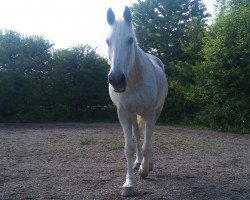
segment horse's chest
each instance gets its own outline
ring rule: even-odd
[[[121,106],[126,110],[132,113],[135,113],[140,114],[145,112],[145,110],[148,110],[153,108],[155,103],[155,99],[153,94],[149,95],[144,92],[135,92],[121,93],[119,94],[112,92],[110,94],[112,100],[115,104],[117,106]]]
[[[122,98],[124,99],[120,101],[122,106],[127,110],[131,112],[134,112],[139,113],[143,110],[144,104],[146,102],[144,102],[137,97],[135,96],[126,96],[126,98]]]

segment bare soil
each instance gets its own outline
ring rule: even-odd
[[[72,200],[89,199],[127,199],[120,196],[121,187],[125,180],[126,168],[126,163],[123,151],[123,135],[119,124],[107,124],[101,123],[95,124],[72,123],[68,124],[0,124],[0,200],[15,199],[68,199]],[[243,135],[228,133],[223,133],[204,130],[196,130],[166,126],[157,126],[154,133],[153,139],[155,167],[147,179],[141,180],[137,174],[136,196],[130,199],[139,199],[204,200],[220,200],[224,199],[239,200],[250,199],[249,179],[250,143],[250,135]]]

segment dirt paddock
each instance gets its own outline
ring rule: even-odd
[[[90,199],[127,199],[120,196],[121,187],[125,180],[126,168],[126,163],[123,151],[123,135],[119,124],[93,123],[95,124],[72,123],[68,124],[0,124],[0,200],[15,199],[67,199],[71,200]],[[249,185],[250,135],[242,135],[201,130],[196,130],[166,126],[157,126],[154,133],[153,139],[155,167],[147,179],[142,180],[137,176],[136,196],[129,199],[147,199],[153,200],[157,199],[186,200],[220,200],[224,199],[239,200],[250,199],[250,190]]]

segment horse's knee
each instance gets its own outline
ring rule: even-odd
[[[144,146],[143,144],[142,151],[142,155],[145,157],[147,157],[151,155],[152,153],[151,147],[147,146]]]

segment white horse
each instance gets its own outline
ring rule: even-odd
[[[107,20],[111,28],[110,34],[109,34],[107,39],[109,58],[111,64],[111,68],[108,75],[109,87],[109,93],[112,100],[117,107],[118,117],[124,133],[125,143],[125,149],[124,149],[127,161],[127,171],[126,180],[122,188],[122,196],[134,196],[135,180],[135,175],[134,170],[139,169],[140,178],[146,178],[149,172],[153,170],[152,149],[152,144],[151,139],[152,133],[155,123],[161,112],[168,90],[168,86],[164,70],[164,66],[160,59],[152,55],[146,53],[138,46],[132,24],[132,15],[129,8],[125,7],[122,20],[115,20],[115,15],[111,8],[107,11]],[[140,123],[144,136],[143,144],[141,148],[139,128]],[[132,161],[135,151],[136,146],[136,159],[133,166]],[[136,143],[135,147],[132,136],[134,135]]]

